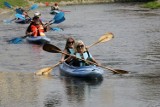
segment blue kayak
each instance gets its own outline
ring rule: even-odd
[[[23,24],[27,24],[31,22],[31,18],[28,18],[24,20],[22,19],[17,19],[16,18],[15,23]]]
[[[40,44],[50,43],[51,39],[45,36],[39,36],[35,37],[31,36],[27,36],[29,37],[26,37],[26,39],[29,43]]]
[[[54,15],[60,13],[60,11],[58,10],[52,10],[51,9],[50,14]]]
[[[68,64],[64,62],[65,63],[62,63],[59,67],[61,74],[67,76],[76,77],[86,79],[98,79],[102,80],[103,78],[103,73],[104,71],[98,67],[93,65],[87,66],[77,67],[70,65],[68,65]]]

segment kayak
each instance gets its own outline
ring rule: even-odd
[[[76,67],[68,64],[64,62],[65,63],[63,63],[59,66],[60,72],[62,75],[68,76],[81,78],[86,79],[95,79],[102,80],[103,78],[103,73],[104,71],[98,67],[93,65],[88,66]]]
[[[61,11],[56,10],[52,10],[51,9],[50,14],[54,15],[59,13]]]
[[[26,39],[29,43],[40,44],[50,43],[51,39],[45,36],[39,36],[35,37],[31,36],[27,36]]]
[[[29,18],[24,20],[22,19],[17,19],[16,18],[15,23],[23,24],[27,24],[31,22],[31,18]]]

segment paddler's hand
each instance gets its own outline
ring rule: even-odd
[[[33,33],[34,32],[30,32],[25,35],[30,36],[33,34]]]

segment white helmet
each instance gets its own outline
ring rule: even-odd
[[[41,16],[41,13],[40,12],[36,12],[35,11],[34,16]]]

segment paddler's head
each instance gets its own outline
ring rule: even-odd
[[[40,23],[40,21],[38,16],[34,16],[33,19],[34,24],[39,25]]]
[[[86,50],[85,45],[82,40],[77,40],[75,43],[74,48],[76,52],[81,53],[85,52]]]

